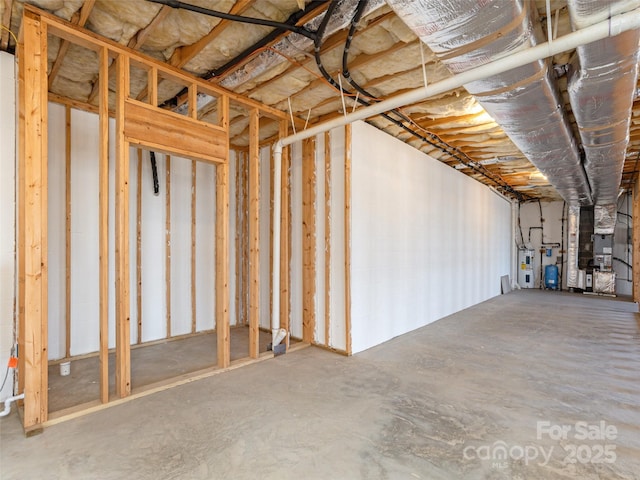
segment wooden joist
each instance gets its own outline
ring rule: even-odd
[[[316,307],[316,178],[316,164],[315,159],[316,141],[315,136],[302,141],[302,258],[303,320],[303,342],[313,343],[315,339]]]
[[[290,229],[291,219],[290,196],[290,167],[291,163],[290,154],[290,147],[283,147],[281,160],[282,164],[281,204],[280,233],[280,327],[290,333],[290,274],[291,252],[291,240]],[[280,124],[279,130],[281,139],[288,135],[288,121],[284,120]],[[285,338],[285,343],[288,350],[289,347],[289,334]]]
[[[260,237],[259,233],[260,229],[259,215],[260,211],[260,159],[259,136],[259,112],[256,108],[250,111],[250,140],[248,165],[249,169],[248,190],[248,196],[249,210],[248,214],[249,268],[249,357],[258,359],[259,353],[260,302]]]

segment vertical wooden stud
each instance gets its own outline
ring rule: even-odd
[[[216,166],[216,280],[216,321],[218,368],[225,368],[230,364],[229,301],[229,178],[229,161],[228,153],[225,162]],[[222,127],[227,131],[229,127],[229,100],[228,96],[222,96],[219,101],[219,113]]]
[[[635,186],[633,192],[633,207],[632,211],[633,231],[633,255],[632,259],[633,263],[633,295],[634,301],[640,304],[640,174],[636,174]]]
[[[171,337],[172,328],[171,327],[171,181],[170,183],[171,173],[170,167],[171,163],[171,157],[166,154],[166,193],[165,216],[165,290],[167,310],[166,313],[166,336],[167,338]]]
[[[325,182],[325,209],[324,213],[325,229],[325,244],[324,260],[325,268],[324,272],[325,308],[325,317],[324,321],[325,333],[325,346],[330,346],[330,340],[331,304],[331,142],[330,132],[324,132],[324,162],[325,170],[324,174]]]
[[[196,119],[198,115],[197,106],[197,87],[195,83],[191,83],[188,87],[188,112],[190,117]]]
[[[136,343],[141,345],[142,339],[142,267],[141,263],[142,253],[142,186],[143,164],[143,153],[141,149],[137,149],[137,172],[136,205],[136,283],[137,287],[136,291],[137,319],[137,336]]]
[[[65,357],[70,359],[71,353],[71,254],[71,156],[71,108],[65,105],[65,206],[66,204],[65,223],[66,228],[65,237],[65,336]]]
[[[313,343],[315,338],[316,305],[316,167],[315,158],[316,140],[314,136],[303,141],[302,146],[303,150],[302,161],[302,222],[302,252],[303,276],[302,280],[303,296],[303,342]]]
[[[235,161],[235,223],[235,310],[235,324],[238,325],[242,323],[241,305],[242,293],[242,253],[241,243],[242,231],[242,218],[241,213],[242,209],[241,202],[241,169],[242,157],[240,152],[236,150]]]
[[[192,159],[191,180],[191,250],[191,334],[196,332],[196,269],[197,268],[196,261],[196,161]]]
[[[108,290],[109,286],[108,277],[109,266],[108,251],[109,188],[109,90],[108,86],[109,80],[109,57],[107,48],[102,46],[99,56],[100,65],[99,80],[99,123],[100,127],[99,164],[99,307],[100,341],[99,361],[100,365],[100,399],[102,403],[107,403],[109,398],[108,337],[108,308],[109,300]]]
[[[125,122],[125,100],[129,97],[130,79],[129,57],[121,53],[116,59],[117,79],[116,104],[116,169],[115,228],[115,253],[116,275],[115,283],[116,303],[116,395],[121,398],[128,396],[131,392],[130,343],[130,292],[129,237],[129,198],[130,194],[129,181],[129,143],[126,139],[124,130]]]
[[[24,140],[21,144],[19,171],[20,184],[19,229],[19,241],[20,249],[18,273],[21,287],[19,304],[25,306],[21,323],[19,344],[25,397],[23,423],[25,430],[37,429],[48,417],[47,279],[47,41],[47,28],[34,13],[26,12],[23,21],[24,48],[20,60],[24,77],[20,80],[20,114],[24,119],[23,128]]]
[[[24,42],[16,44],[16,51],[20,64],[18,71],[18,149],[17,190],[17,240],[16,244],[18,272],[17,308],[18,328],[18,352],[26,352],[25,345],[26,339],[24,333],[26,329],[25,314],[25,256],[26,246],[24,242],[25,226],[25,198],[26,182],[25,178],[26,156],[26,144],[25,140],[26,134],[25,108],[27,107],[26,99],[25,62],[25,53]],[[18,354],[18,393],[25,393],[25,382],[26,368],[25,355]]]
[[[157,88],[158,82],[157,71],[157,67],[153,66],[148,70],[148,83],[147,81],[148,89],[148,94],[149,104],[153,106],[157,106]]]
[[[351,226],[351,155],[352,129],[350,124],[345,126],[345,144],[344,197],[345,201],[344,224],[344,235],[345,243],[344,247],[345,263],[345,317],[346,339],[346,354],[352,355],[351,322]]]
[[[290,332],[290,274],[291,244],[290,225],[291,221],[290,194],[290,147],[284,147],[282,153],[282,174],[281,197],[281,229],[280,248],[281,252],[280,265],[280,327]],[[284,120],[280,122],[279,134],[281,139],[288,135],[288,122]],[[286,347],[289,348],[289,334],[285,338]]]
[[[249,354],[250,358],[258,358],[259,354],[260,298],[260,284],[259,257],[260,253],[259,242],[259,211],[260,189],[260,162],[259,129],[259,109],[253,109],[250,113],[249,164],[249,213],[248,217],[249,249]]]
[[[249,322],[249,217],[249,156],[247,151],[243,156],[242,169],[242,232],[241,237],[242,249],[241,253],[242,269],[242,305],[242,323],[247,326]]]

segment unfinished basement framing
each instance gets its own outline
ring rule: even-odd
[[[197,162],[215,165],[215,266],[215,325],[217,337],[217,365],[210,367],[211,373],[232,367],[230,358],[229,307],[230,300],[229,239],[229,130],[229,106],[231,102],[249,110],[251,114],[249,142],[252,161],[257,158],[259,147],[259,117],[264,116],[286,125],[285,114],[186,74],[180,70],[154,60],[27,5],[24,12],[23,38],[18,50],[19,68],[18,269],[19,390],[24,393],[23,426],[28,433],[60,417],[48,415],[48,247],[47,243],[48,209],[48,90],[47,59],[48,37],[58,37],[66,42],[96,52],[100,67],[97,109],[83,104],[79,107],[99,113],[99,324],[100,400],[75,407],[67,416],[162,387],[157,385],[138,390],[131,383],[130,303],[138,300],[131,298],[129,251],[138,247],[130,239],[130,192],[136,193],[136,184],[130,180],[130,145],[170,156],[173,164],[178,156],[191,160],[194,183]],[[259,217],[257,210],[258,181],[256,176],[250,178],[251,197],[249,229],[252,233],[249,255],[251,295],[250,316],[250,358],[258,359],[257,278]],[[109,146],[109,116],[115,114],[115,280],[108,275]],[[158,107],[158,83],[167,80],[186,86],[188,90],[188,114],[182,115]],[[108,303],[108,285],[115,281],[116,329],[115,392],[109,392]],[[217,99],[217,122],[211,123],[198,118],[197,97],[200,92]],[[133,68],[145,71],[148,79],[148,93],[138,100],[130,90],[130,76]],[[109,98],[109,73],[115,74],[115,98]],[[194,377],[207,373],[200,370]],[[189,380],[181,377],[178,383]]]

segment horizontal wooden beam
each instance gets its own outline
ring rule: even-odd
[[[125,135],[130,143],[136,145],[146,146],[156,151],[177,155],[186,158],[216,163],[224,163],[227,156],[227,134],[225,130],[215,125],[210,125],[200,121],[148,105],[138,101],[129,99],[125,101]]]

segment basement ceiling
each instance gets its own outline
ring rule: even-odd
[[[326,1],[283,0],[188,0],[183,3],[172,0],[159,2],[143,0],[4,0],[0,5],[2,24],[18,36],[24,3],[29,3],[72,23],[230,90],[286,112],[294,118],[298,129],[327,120],[358,108],[451,76],[449,71],[390,8],[384,0],[368,0],[355,26],[352,40],[348,42],[348,34],[359,4],[358,0]],[[472,95],[462,87],[386,114],[367,119],[370,123],[433,157],[506,194],[523,200],[560,198],[557,192],[529,161]],[[49,40],[49,83],[51,100],[90,110],[97,105],[98,60],[94,52],[72,45],[64,45],[57,38]],[[549,31],[556,38],[572,32],[566,0],[536,0],[537,20],[545,34]],[[635,95],[621,187],[629,188],[640,167],[640,85]],[[553,57],[559,88],[576,140],[580,141],[569,101],[565,71],[573,51]],[[248,143],[248,111],[232,108],[232,146],[244,149]],[[185,99],[182,86],[166,80],[158,89],[158,102],[169,109],[178,110]],[[250,24],[191,11],[190,6],[241,16],[290,24],[286,29],[278,26]],[[275,141],[278,130],[277,122],[264,117],[261,121],[261,142]],[[132,92],[142,98],[146,95],[146,73],[132,71]],[[199,116],[205,120],[216,115],[216,104],[204,96],[199,100]],[[314,57],[314,42],[307,33],[316,31],[325,28],[319,43],[322,73]],[[4,27],[0,37],[0,50],[14,52],[16,42]],[[347,43],[346,72],[343,60]]]

